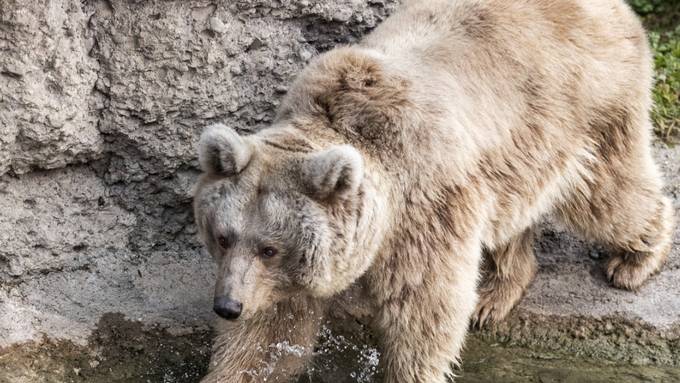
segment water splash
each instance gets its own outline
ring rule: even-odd
[[[275,343],[269,345],[266,350],[258,346],[258,351],[265,351],[268,356],[268,360],[263,360],[261,367],[248,370],[241,372],[252,377],[261,377],[265,381],[273,374],[278,363],[283,357],[290,356],[300,358],[304,357],[307,352],[306,348],[304,346],[292,344],[286,341]]]
[[[355,359],[353,364],[357,368],[343,373],[353,381],[359,383],[371,383],[378,370],[380,352],[376,349],[365,344],[359,345],[342,335],[335,335],[325,324],[321,329],[319,336],[319,343],[315,351],[315,357],[324,356],[329,357],[333,355],[353,353]],[[327,371],[337,370],[337,366],[328,358],[322,358],[324,361],[318,370]]]
[[[357,383],[371,383],[378,370],[380,354],[378,350],[365,344],[359,345],[342,335],[335,335],[327,326],[323,326],[318,334],[319,342],[313,351],[301,345],[292,344],[288,341],[273,343],[264,348],[260,348],[259,351],[264,351],[268,356],[267,360],[263,360],[260,367],[241,372],[252,377],[256,377],[264,381],[271,377],[277,367],[277,363],[285,357],[306,358],[311,351],[314,362],[308,366],[307,374],[310,378],[316,375],[332,372],[344,377],[343,381],[350,380]],[[333,359],[339,355],[351,355],[353,368],[343,371],[338,366]]]

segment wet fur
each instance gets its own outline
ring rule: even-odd
[[[378,231],[374,236],[359,241],[348,235],[344,257],[370,260],[367,270],[331,287],[322,298],[308,298],[315,294],[298,291],[294,304],[274,300],[257,315],[270,315],[274,322],[253,320],[221,325],[207,382],[238,382],[263,381],[243,375],[240,370],[258,367],[264,355],[254,349],[286,337],[274,333],[284,327],[293,341],[311,348],[319,321],[301,314],[291,322],[271,315],[274,305],[301,313],[310,308],[322,316],[324,308],[351,278],[368,285],[370,304],[375,307],[375,327],[382,336],[386,383],[445,383],[452,363],[458,360],[471,317],[477,324],[501,320],[521,297],[537,270],[532,248],[532,226],[551,213],[579,234],[609,246],[613,252],[605,271],[614,286],[634,290],[661,267],[670,249],[674,215],[668,198],[661,194],[662,180],[650,154],[650,92],[652,73],[647,37],[637,19],[622,0],[409,1],[358,45],[338,48],[320,56],[300,75],[282,104],[274,127],[257,134],[277,146],[293,146],[302,141],[311,153],[333,145],[351,145],[362,154],[365,170],[350,210],[344,205],[326,211],[340,234],[349,211],[372,212],[363,229]],[[278,381],[286,381],[303,369],[306,358],[298,358],[275,371]],[[319,254],[343,269],[337,256]],[[267,167],[272,161],[251,165]],[[234,341],[245,349],[234,350]]]

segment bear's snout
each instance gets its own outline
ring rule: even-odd
[[[238,318],[241,314],[243,305],[239,302],[223,296],[215,297],[213,310],[221,317],[228,320],[233,320]]]

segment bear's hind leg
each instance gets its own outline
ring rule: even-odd
[[[606,274],[611,283],[616,287],[631,290],[639,288],[645,280],[660,270],[670,252],[672,229],[672,209],[670,201],[663,196],[659,192],[653,205],[653,210],[650,215],[638,221],[640,225],[638,234],[627,238],[625,236],[622,241],[612,243],[612,253],[606,265]]]
[[[487,323],[497,323],[505,318],[510,311],[518,302],[535,276],[537,266],[532,244],[534,236],[532,229],[528,229],[509,241],[506,245],[485,252],[485,257],[482,269],[482,281],[478,290],[479,300],[475,313],[472,318],[474,327],[482,328]]]
[[[605,271],[608,278],[615,287],[631,290],[639,288],[646,279],[660,270],[670,251],[673,229],[673,210],[670,200],[662,194],[660,177],[652,159],[648,144],[641,144],[630,149],[632,154],[616,153],[598,163],[592,170],[592,177],[564,204],[559,207],[558,211],[566,224],[590,239],[607,245],[611,251]]]

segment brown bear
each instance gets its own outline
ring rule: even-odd
[[[649,47],[641,23],[622,0],[424,0],[408,2],[357,45],[338,48],[317,57],[298,77],[283,101],[272,126],[245,137],[222,125],[209,126],[200,139],[199,157],[203,172],[195,190],[195,215],[201,237],[218,266],[214,310],[221,316],[210,371],[204,382],[289,382],[302,371],[310,358],[324,314],[340,293],[359,283],[365,287],[383,349],[381,360],[387,383],[445,383],[458,359],[471,318],[478,324],[501,320],[518,301],[536,273],[531,230],[544,216],[552,215],[580,234],[609,246],[612,253],[604,271],[614,286],[634,290],[661,267],[670,249],[673,214],[669,200],[661,194],[662,181],[650,153],[650,93],[652,73]],[[271,353],[271,346],[284,344],[296,352]]]

